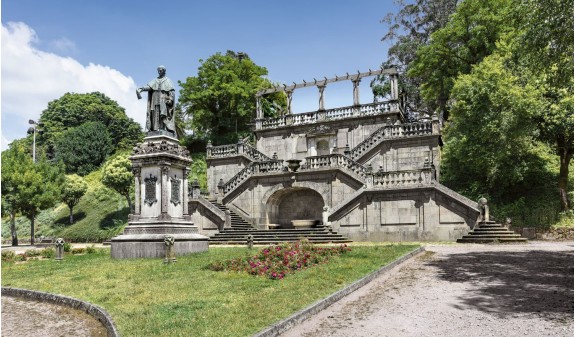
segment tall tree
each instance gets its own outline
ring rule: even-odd
[[[65,182],[62,188],[61,201],[65,203],[69,207],[70,213],[69,220],[70,224],[74,224],[73,209],[79,202],[81,197],[84,195],[88,188],[88,184],[84,180],[83,178],[77,175],[70,175],[66,177]]]
[[[503,35],[511,29],[509,18],[510,5],[512,0],[488,0],[482,1],[468,0],[460,2],[444,27],[432,33],[429,43],[419,48],[415,59],[411,63],[408,73],[410,77],[422,78],[420,88],[423,99],[438,110],[443,115],[443,119],[448,119],[450,94],[456,79],[460,75],[470,73],[473,66],[492,53],[496,48],[496,44]]]
[[[267,75],[267,69],[257,65],[244,53],[228,51],[224,54],[217,53],[204,60],[200,60],[200,65],[197,76],[188,77],[185,82],[180,82],[181,89],[179,97],[179,102],[185,115],[188,119],[192,130],[197,138],[210,140],[215,144],[222,144],[235,142],[249,134],[250,130],[250,125],[255,118],[256,104],[255,95],[259,90],[273,86],[264,76]],[[276,103],[281,106],[285,106],[285,101],[280,99]],[[274,112],[270,108],[265,112],[268,116]]]
[[[112,140],[109,133],[104,125],[100,122],[87,122],[77,127],[68,129],[61,134],[55,145],[55,156],[56,160],[60,160],[65,164],[67,173],[76,173],[83,176],[98,168],[112,152],[113,148]]]
[[[38,144],[45,147],[48,157],[53,158],[55,154],[55,144],[66,130],[77,127],[87,122],[99,122],[103,124],[112,137],[114,149],[131,149],[135,144],[143,139],[143,133],[140,125],[126,115],[124,109],[120,106],[116,102],[100,92],[94,92],[85,94],[71,93],[67,93],[58,99],[48,103],[48,107],[42,112],[40,120],[44,125],[43,127],[44,133],[38,137]]]
[[[574,188],[568,186],[570,164],[573,158],[574,148],[574,113],[573,106],[574,92],[573,88],[574,22],[574,7],[573,0],[518,0],[518,4],[514,7],[517,26],[521,33],[518,38],[515,50],[518,61],[526,66],[538,78],[538,82],[544,92],[543,99],[545,105],[536,121],[540,128],[540,139],[553,145],[560,161],[560,167],[558,185],[562,211],[573,209],[567,193]]]
[[[118,155],[105,163],[102,176],[102,183],[107,187],[116,191],[126,198],[130,210],[132,210],[131,193],[134,182],[134,177],[132,173],[132,165],[127,155]]]
[[[23,147],[14,142],[9,149],[2,152],[1,179],[2,209],[2,214],[8,214],[10,219],[10,229],[13,247],[18,245],[18,239],[15,222],[16,216],[20,210],[20,188],[21,173],[33,168],[32,158],[29,154],[25,152]]]
[[[10,212],[19,211],[29,219],[31,232],[30,237],[31,244],[35,243],[35,218],[37,213],[41,210],[52,207],[59,199],[60,192],[64,177],[64,169],[62,164],[56,164],[48,162],[45,156],[41,156],[37,163],[33,163],[31,158],[27,156],[25,150],[16,144],[2,153],[2,183],[7,185],[2,187],[3,201],[6,200],[9,204]],[[13,242],[18,240],[14,240],[14,233],[13,236]]]
[[[382,64],[383,68],[395,67],[402,75],[399,82],[399,88],[404,100],[408,115],[418,116],[425,114],[433,114],[435,107],[431,104],[424,102],[420,94],[419,87],[424,79],[420,76],[406,76],[409,71],[414,60],[418,49],[423,46],[429,44],[432,33],[446,25],[451,14],[455,11],[457,0],[417,0],[412,3],[407,3],[403,0],[395,0],[396,5],[401,6],[399,12],[389,12],[381,22],[388,26],[388,31],[382,39],[383,42],[393,42],[388,51],[388,59]],[[390,92],[388,80],[385,76],[378,76],[372,83],[372,88],[376,97],[383,97]]]

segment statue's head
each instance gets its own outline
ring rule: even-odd
[[[166,71],[166,68],[162,65],[160,65],[157,69],[159,75],[161,76],[165,75]]]

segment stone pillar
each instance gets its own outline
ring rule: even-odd
[[[318,111],[322,111],[325,110],[324,105],[324,91],[326,87],[326,85],[324,84],[322,85],[318,85],[317,87],[319,91],[319,106]]]
[[[359,85],[361,81],[360,77],[356,79],[352,80],[353,86],[353,105],[356,106],[360,104],[359,91]]]
[[[287,107],[286,105],[287,110],[287,114],[290,115],[292,114],[292,104],[293,90],[288,90],[287,92],[286,90],[287,100]]]
[[[256,113],[257,119],[262,119],[263,117],[263,112],[261,108],[261,96],[257,96],[259,97],[256,97]]]
[[[239,141],[238,139],[237,148],[237,153],[239,154],[243,154],[244,152],[244,143],[242,139],[240,139]]]
[[[183,204],[183,214],[184,218],[189,216],[188,193],[189,195],[188,184],[188,175],[190,171],[189,167],[184,167],[182,172],[182,176]]]
[[[399,99],[398,86],[398,74],[396,73],[390,75],[391,96],[391,100],[397,100]]]
[[[56,241],[55,245],[56,247],[56,255],[55,259],[56,261],[60,261],[63,260],[64,254],[64,241],[62,238],[58,238]]]
[[[139,167],[133,167],[132,170],[134,176],[135,186],[135,194],[134,211],[133,215],[139,216],[141,213],[141,168]]]
[[[161,167],[161,189],[160,187],[161,195],[161,212],[160,219],[165,220],[171,218],[168,214],[168,203],[169,199],[168,192],[168,175],[170,167],[166,162]]]

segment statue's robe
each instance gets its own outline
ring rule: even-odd
[[[148,91],[147,114],[146,119],[146,127],[147,131],[166,130],[175,133],[175,116],[174,112],[175,100],[175,89],[170,79],[166,77],[157,78],[149,82],[146,88]]]

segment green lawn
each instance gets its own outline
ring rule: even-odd
[[[127,336],[248,336],[338,290],[384,265],[419,247],[418,245],[392,245],[376,244],[352,246],[352,251],[339,257],[335,257],[328,263],[304,270],[278,281],[241,273],[211,271],[206,266],[212,262],[256,253],[244,247],[211,247],[209,252],[179,257],[177,263],[165,265],[162,259],[112,260],[108,250],[101,250],[97,253],[78,256],[66,256],[62,263],[51,260],[30,261],[22,264],[2,263],[2,286],[23,288],[61,294],[85,300],[101,306],[111,314],[121,334]]]

